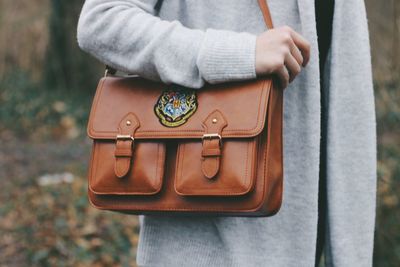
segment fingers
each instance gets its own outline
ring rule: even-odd
[[[301,63],[298,62],[293,55],[289,53],[286,57],[285,60],[285,65],[289,73],[290,78],[289,79],[290,84],[301,71]]]
[[[285,57],[284,67],[282,67],[278,70],[277,75],[279,77],[282,87],[285,88],[292,82],[301,71],[301,66],[305,67],[308,63],[310,59],[310,43],[302,36],[289,27],[285,26],[284,30],[290,34],[290,38],[288,38],[289,42],[289,46],[290,52]]]
[[[295,45],[296,45],[301,52],[303,58],[303,62],[302,65],[305,66],[307,65],[310,59],[310,43],[302,36],[298,33],[293,30],[290,31],[290,32]]]
[[[276,71],[276,76],[278,77],[280,84],[282,88],[283,89],[284,89],[288,86],[290,77],[287,68],[284,66],[283,66]]]
[[[304,60],[302,55],[300,51],[296,45],[295,46],[294,42],[292,42],[291,41],[290,52],[296,60],[300,66],[304,66],[303,65]]]
[[[286,88],[290,82],[292,82],[301,71],[302,67],[306,66],[310,59],[310,44],[306,39],[287,26],[285,26],[273,30],[269,30],[261,34],[257,37],[256,56],[256,71],[257,75],[266,75],[275,74],[279,80],[282,87]]]

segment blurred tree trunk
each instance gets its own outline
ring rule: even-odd
[[[394,16],[394,20],[393,18],[394,23],[393,32],[394,32],[393,39],[393,69],[394,81],[399,81],[400,79],[400,74],[399,76],[400,70],[400,5],[399,1],[393,1],[394,9],[393,7]]]
[[[79,49],[76,39],[76,28],[79,15],[83,2],[82,0],[50,0],[51,9],[51,13],[49,21],[49,44],[46,57],[44,69],[45,77],[44,81],[46,87],[52,89],[75,90],[93,90],[97,79],[101,74],[98,63]]]

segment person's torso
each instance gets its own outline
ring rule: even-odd
[[[180,21],[186,27],[204,30],[208,28],[221,29],[230,30],[240,32],[260,33],[266,29],[261,12],[258,5],[257,0],[204,0],[200,1],[196,0],[163,0],[159,13],[159,16],[163,19],[171,21],[176,20]],[[287,25],[298,31],[300,30],[300,21],[297,0],[268,0],[275,27]]]

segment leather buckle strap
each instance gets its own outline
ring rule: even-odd
[[[116,137],[116,145],[114,154],[115,156],[115,168],[114,166],[115,175],[119,178],[126,176],[130,169],[132,164],[131,161],[133,155],[134,147],[134,134],[138,127],[140,126],[139,121],[133,113],[129,113],[122,119],[119,125],[119,133]]]
[[[213,156],[219,156],[221,155],[222,143],[222,139],[221,135],[215,133],[213,134],[204,134],[202,140],[203,140],[203,144],[202,157]]]
[[[258,3],[263,16],[264,20],[265,23],[268,28],[268,29],[272,29],[274,27],[273,24],[271,15],[270,10],[268,5],[267,0],[258,0]]]
[[[216,133],[213,133],[209,134],[205,134],[202,136],[202,140],[206,139],[210,139],[217,138],[219,139],[219,144],[221,148],[222,146],[222,136],[220,134]]]
[[[205,133],[202,138],[202,166],[201,164],[202,171],[205,177],[211,179],[216,176],[219,170],[220,166],[220,159],[222,152],[222,130],[227,126],[227,122],[223,115],[218,109],[209,114],[202,124],[205,131]]]

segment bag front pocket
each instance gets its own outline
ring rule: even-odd
[[[134,145],[132,158],[130,160],[130,168],[128,173],[121,178],[117,177],[114,171],[115,157],[115,142],[106,140],[95,140],[92,153],[92,159],[90,165],[91,173],[89,179],[89,188],[93,193],[101,195],[149,195],[156,194],[161,190],[164,173],[165,155],[165,144],[161,142],[142,140],[135,140]]]
[[[210,179],[203,174],[202,169],[202,143],[197,141],[184,141],[178,145],[175,179],[175,190],[177,194],[184,196],[226,196],[243,195],[251,191],[254,185],[254,181],[256,173],[257,147],[257,138],[249,138],[245,139],[227,139],[223,141],[219,170],[216,176]]]

